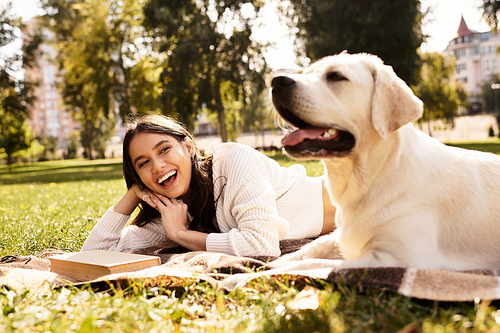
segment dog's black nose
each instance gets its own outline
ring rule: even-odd
[[[289,87],[295,84],[295,80],[285,76],[280,76],[273,78],[273,79],[271,84],[273,88],[280,88]]]

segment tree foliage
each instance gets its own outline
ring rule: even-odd
[[[91,127],[92,139],[92,146],[93,146],[98,158],[102,159],[106,158],[105,154],[107,147],[107,143],[112,137],[114,135],[116,123],[115,119],[111,118],[108,119],[104,118],[100,118],[97,122],[93,123]],[[86,142],[86,138],[87,132],[82,130],[80,134],[81,140],[82,142]]]
[[[498,15],[500,11],[500,1],[498,0],[483,0],[482,8],[483,14],[483,16],[489,26],[495,29],[498,27]]]
[[[454,58],[447,59],[442,55],[438,53],[426,53],[422,55],[423,66],[421,67],[419,84],[415,89],[415,93],[424,102],[424,112],[422,117],[419,122],[428,122],[438,119],[443,119],[449,124],[453,124],[453,119],[457,114],[459,106],[465,106],[468,100],[468,94],[463,86],[452,80],[453,74],[455,70],[454,62]]]
[[[85,132],[87,157],[92,158],[93,145],[92,128],[100,126],[99,121],[103,118],[114,118],[116,107],[123,118],[132,111],[145,113],[156,108],[154,101],[158,94],[158,71],[149,64],[150,57],[144,52],[141,40],[144,30],[142,26],[142,2],[131,0],[112,0],[108,1],[92,0],[42,0],[43,7],[47,10],[46,23],[55,34],[59,62],[62,75],[59,87],[65,106],[82,122]]]
[[[66,153],[64,154],[64,158],[67,159],[76,159],[78,156],[78,151],[81,146],[81,138],[79,134],[75,132],[74,132],[72,133],[71,133],[68,139],[68,144]]]
[[[25,67],[31,67],[38,54],[37,48],[41,42],[41,38],[38,34],[26,37],[26,42],[23,48],[23,54],[16,54],[9,56],[5,56],[0,59],[0,150],[4,152],[7,156],[7,161],[10,166],[14,161],[13,157],[16,152],[27,148],[30,146],[32,138],[30,129],[27,123],[27,119],[29,115],[29,106],[34,102],[33,90],[35,83],[27,81],[23,79],[17,79],[14,74],[20,63]],[[11,4],[4,8],[0,8],[0,48],[13,42],[18,38],[16,35],[16,29],[22,29],[23,25],[20,19],[15,17],[10,13],[11,9]]]
[[[247,106],[242,112],[243,124],[252,129],[256,136],[256,146],[258,146],[257,141],[257,134],[261,134],[262,138],[261,146],[263,147],[267,146],[264,140],[264,131],[267,129],[274,129],[277,127],[273,120],[277,120],[277,113],[275,112],[271,102],[269,92],[266,90],[261,90],[256,86],[252,86],[252,91],[250,95],[251,102]]]
[[[346,50],[350,53],[368,52],[377,55],[387,64],[392,66],[397,74],[410,85],[417,82],[420,59],[417,51],[423,40],[421,25],[422,15],[420,11],[420,0],[374,0],[291,0],[283,3],[282,8],[283,12],[288,18],[288,24],[297,30],[298,52],[308,57],[311,61],[315,61],[325,56],[339,53]]]
[[[200,109],[205,108],[219,115],[220,133],[223,141],[227,141],[226,124],[223,100],[231,95],[230,100],[247,103],[251,84],[258,85],[262,90],[265,84],[263,76],[267,69],[266,64],[261,55],[263,46],[251,39],[254,15],[247,15],[243,8],[257,14],[263,3],[259,1],[234,0],[219,2],[215,5],[211,0],[151,0],[145,7],[145,25],[154,41],[154,47],[165,59],[160,81],[162,85],[162,113],[177,117],[191,128]]]
[[[494,75],[488,80],[483,82],[482,89],[483,110],[490,112],[494,111],[497,112],[500,110],[500,91],[497,89],[492,89],[492,84],[500,84],[500,75]]]
[[[60,158],[60,156],[57,156],[58,141],[58,137],[52,136],[41,135],[38,139],[40,143],[44,148],[44,150],[40,153],[39,158],[38,156],[39,161],[47,161],[54,160]]]

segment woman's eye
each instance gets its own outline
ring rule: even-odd
[[[148,162],[149,161],[144,161],[138,164],[140,165],[138,167],[140,168],[147,164]]]
[[[169,147],[164,147],[166,148],[162,148],[160,152],[161,153],[166,153],[164,152],[168,151]]]

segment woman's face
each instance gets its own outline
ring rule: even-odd
[[[130,141],[129,152],[131,162],[142,181],[151,191],[159,193],[170,198],[182,198],[185,202],[189,202],[190,195],[191,167],[191,157],[194,153],[194,147],[191,141],[187,138],[180,142],[172,136],[164,134],[146,133],[139,133]]]

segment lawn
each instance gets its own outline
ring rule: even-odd
[[[94,291],[88,288],[60,288],[44,294],[28,290],[16,291],[0,286],[0,305],[3,310],[0,319],[0,332],[240,332],[396,332],[404,328],[424,332],[500,332],[500,313],[497,302],[445,303],[417,300],[386,291],[367,289],[317,281],[312,281],[307,285],[296,285],[286,280],[282,283],[262,279],[254,282],[247,288],[230,293],[215,289],[205,283],[193,283],[176,290],[146,287],[139,282],[125,290]],[[108,207],[115,203],[126,190],[121,174],[120,160],[107,160],[89,161],[79,160],[36,163],[32,165],[15,165],[11,172],[4,166],[0,166],[0,257],[7,254],[38,255],[43,249],[54,248],[78,251],[92,228]],[[297,310],[293,308],[294,298],[304,288],[311,291],[319,303],[315,309]],[[490,142],[457,144],[500,153],[500,144]],[[310,176],[322,175],[322,164],[314,161],[304,163]],[[284,165],[295,163],[282,154],[269,155]]]

